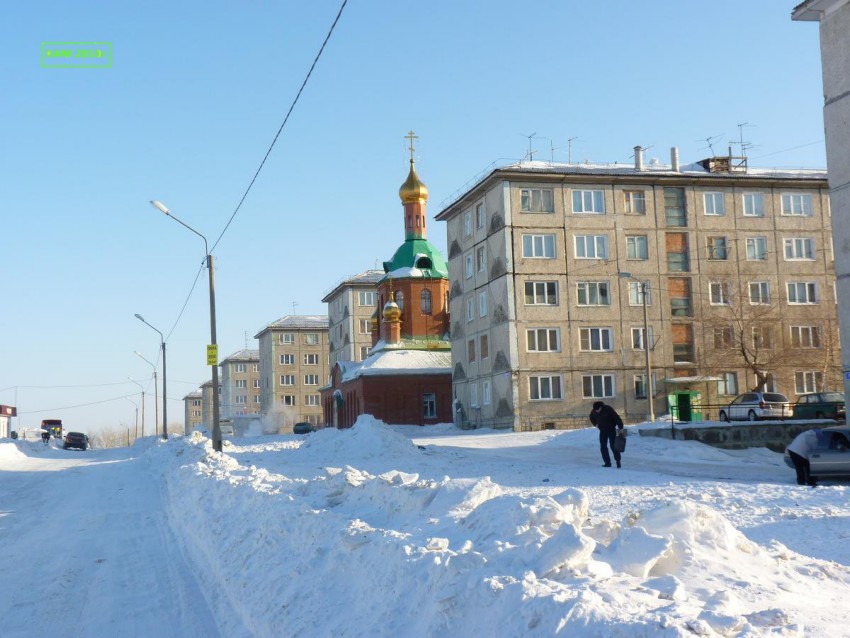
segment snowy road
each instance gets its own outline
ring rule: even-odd
[[[140,448],[79,452],[48,447],[38,458],[21,455],[11,462],[4,458],[0,477],[0,535],[7,543],[3,553],[17,555],[17,560],[5,560],[0,579],[5,596],[0,601],[3,635],[7,638],[18,636],[215,636],[221,635],[213,616],[165,520],[158,477],[151,476]]]

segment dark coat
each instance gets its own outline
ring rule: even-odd
[[[593,411],[589,414],[591,423],[604,432],[612,431],[616,428],[623,429],[624,425],[622,419],[618,414],[611,406],[604,404],[598,413]]]

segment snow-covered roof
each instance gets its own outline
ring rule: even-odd
[[[357,287],[374,288],[375,284],[384,276],[384,272],[381,270],[370,269],[361,273],[345,278],[335,284],[331,288],[322,298],[322,302],[326,303],[342,289],[346,287]]]
[[[187,400],[196,399],[202,398],[202,394],[201,390],[193,390],[183,397],[183,400]]]
[[[368,376],[430,375],[435,374],[451,374],[451,351],[439,350],[394,350],[386,349],[371,355],[357,365],[342,367],[342,381],[346,382],[359,377]]]
[[[292,329],[310,329],[315,330],[328,329],[329,323],[328,315],[286,315],[262,328],[253,338],[258,338],[266,332],[271,330]]]
[[[221,361],[220,365],[232,361],[259,361],[259,349],[244,349],[230,355]]]

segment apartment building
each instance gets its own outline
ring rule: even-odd
[[[385,274],[380,270],[368,270],[345,279],[337,284],[321,300],[328,305],[330,366],[340,361],[360,362],[368,357],[372,347],[372,320],[377,306],[376,285]]]
[[[183,397],[184,407],[184,433],[187,434],[191,433],[195,427],[200,427],[203,423],[203,415],[202,408],[203,396],[201,390],[195,390]]]
[[[671,150],[671,165],[644,161],[640,147],[635,148],[635,166],[522,162],[495,169],[442,210],[435,219],[446,222],[450,280],[453,389],[464,423],[519,429],[558,427],[587,415],[594,400],[605,400],[632,422],[647,417],[650,397],[656,414],[666,414],[668,393],[684,389],[700,391],[702,403],[719,403],[759,384],[793,396],[834,384],[840,372],[831,231],[826,174],[815,170],[778,171],[749,168],[746,158],[719,157],[680,167],[676,148]],[[651,354],[651,378],[647,379],[646,346]]]
[[[266,423],[276,426],[281,432],[290,431],[294,423],[304,421],[319,425],[323,420],[319,390],[328,380],[328,359],[329,345],[327,316],[307,315],[287,315],[267,325],[254,336],[259,342],[260,398],[260,411]]]
[[[232,417],[260,413],[260,392],[259,350],[255,349],[244,349],[230,355],[220,362],[222,391],[220,409],[220,418],[234,419]]]

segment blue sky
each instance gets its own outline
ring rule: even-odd
[[[523,158],[531,133],[535,158],[565,161],[570,137],[573,160],[630,162],[634,145],[651,147],[646,156],[668,161],[670,146],[678,146],[683,164],[709,156],[707,137],[723,152],[745,122],[752,166],[825,167],[818,26],[790,21],[793,0],[637,1],[625,0],[509,2],[350,0],[310,81],[254,187],[215,249],[219,351],[223,356],[257,344],[252,336],[268,323],[290,312],[325,314],[321,298],[339,280],[388,259],[404,238],[398,188],[407,175],[406,131],[417,131],[417,171],[430,190],[429,213],[489,165]],[[132,425],[140,391],[127,377],[149,384],[151,369],[133,350],[156,362],[160,336],[133,317],[136,312],[168,335],[169,423],[182,423],[182,397],[212,376],[204,358],[209,336],[209,310],[205,272],[189,295],[204,256],[203,241],[148,205],[155,198],[213,242],[220,236],[279,127],[340,6],[340,2],[47,2],[11,4],[4,9],[0,128],[3,224],[0,330],[0,403],[18,405],[17,427],[31,427],[52,416],[81,431]],[[110,69],[44,69],[38,61],[43,41],[110,41],[114,60]],[[445,225],[430,221],[428,237],[444,250]],[[148,429],[153,425],[153,401],[148,403]]]

